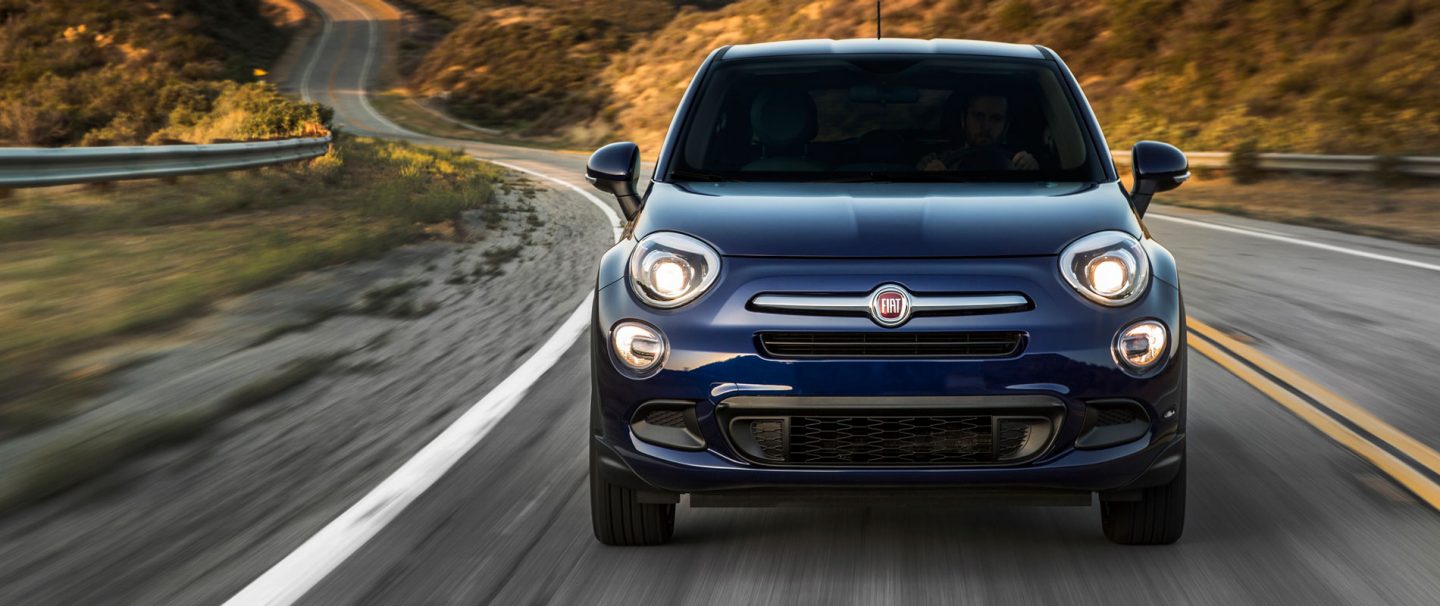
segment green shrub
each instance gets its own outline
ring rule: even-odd
[[[268,66],[284,47],[286,34],[261,17],[258,0],[228,0],[220,3],[183,0],[114,1],[110,0],[68,0],[64,1],[0,0],[0,142],[23,145],[144,144],[158,131],[198,122],[226,89],[227,80],[250,80],[255,68]],[[254,130],[265,133],[274,122],[260,121]],[[287,116],[273,116],[283,127]]]
[[[147,142],[158,143],[169,140],[204,142],[219,140],[262,140],[306,136],[322,136],[330,131],[333,110],[318,103],[305,103],[283,96],[271,84],[220,82],[187,100],[185,108],[171,111],[170,124],[153,132]]]
[[[1257,182],[1263,178],[1263,171],[1259,165],[1259,155],[1256,143],[1252,140],[1245,140],[1233,147],[1227,162],[1227,169],[1232,180],[1237,183],[1247,184]]]

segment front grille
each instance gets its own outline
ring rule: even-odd
[[[784,457],[786,436],[784,419],[770,419],[766,420],[757,420],[750,424],[750,432],[764,457],[773,460],[782,460]]]
[[[679,410],[657,409],[648,412],[645,416],[645,421],[652,425],[667,427],[671,427],[682,428],[686,426],[684,411]]]
[[[1100,408],[1096,419],[1095,426],[1108,426],[1129,424],[1138,418],[1134,409],[1129,407],[1107,407],[1105,408]]]
[[[932,416],[885,415],[881,416],[815,416],[755,417],[736,419],[730,429],[742,451],[757,461],[801,465],[843,465],[866,466],[903,465],[968,465],[1011,462],[1037,454],[1050,433],[1050,420],[1038,417],[1001,417],[984,415]]]
[[[999,358],[1012,356],[1018,353],[1023,344],[1023,334],[1019,332],[767,332],[757,335],[761,354],[774,358]]]

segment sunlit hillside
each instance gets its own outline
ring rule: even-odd
[[[60,1],[0,0],[0,143],[12,145],[135,144],[177,140],[202,142],[218,138],[263,138],[301,134],[323,126],[322,111],[316,106],[302,106],[281,100],[273,90],[252,82],[283,50],[288,39],[287,27],[303,14],[292,0],[66,0]]]
[[[1005,0],[885,1],[885,31],[888,36],[966,38],[1042,44],[1058,50],[1083,82],[1114,147],[1122,147],[1139,138],[1162,138],[1192,149],[1225,149],[1250,141],[1265,149],[1329,152],[1440,153],[1440,46],[1440,4],[1435,1],[1241,0]],[[451,111],[490,126],[590,143],[608,136],[630,137],[654,149],[687,82],[707,51],[720,45],[785,39],[866,37],[874,34],[874,3],[857,0],[750,0],[697,6],[653,0],[617,3],[556,0],[415,0],[461,23],[427,55],[411,82],[418,94],[443,98]]]
[[[676,11],[669,0],[536,0],[518,3],[502,0],[419,0],[417,5],[460,23],[417,63],[411,82],[419,95],[445,98],[451,112],[482,123],[501,125],[522,135],[571,133],[594,121],[611,103],[609,86],[601,78],[611,59],[670,22]]]

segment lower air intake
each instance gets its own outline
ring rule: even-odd
[[[780,359],[866,358],[875,359],[898,358],[974,359],[1003,358],[1017,355],[1023,347],[1024,337],[1021,332],[767,332],[758,334],[758,343],[761,353],[768,357]]]
[[[1051,420],[1041,417],[1003,417],[983,415],[927,416],[817,416],[738,418],[731,425],[732,438],[745,455],[760,462],[801,465],[864,466],[926,465],[979,465],[1018,462],[1038,455],[1051,434]]]

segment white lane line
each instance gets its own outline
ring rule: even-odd
[[[551,368],[589,325],[592,292],[536,353],[402,466],[320,531],[226,602],[226,606],[294,604],[389,524],[482,440],[501,418],[513,408],[541,376]],[[621,230],[618,214],[595,196],[574,185],[540,172],[501,162],[493,162],[504,167],[530,174],[571,189],[599,207],[611,222],[617,238]]]
[[[592,293],[530,358],[439,435],[366,495],[281,561],[226,602],[227,605],[287,605],[295,603],[397,517],[484,438],[521,399],[539,378],[550,369],[584,332],[589,324]]]
[[[309,91],[311,77],[320,57],[323,53],[321,52],[331,35],[331,18],[324,10],[317,10],[322,18],[322,31],[316,42],[315,51],[302,73],[300,85],[302,101],[308,103],[314,100]]]
[[[226,602],[226,606],[293,605],[394,520],[480,442],[588,328],[593,295],[589,293],[581,304],[534,354],[453,423],[372,490],[283,559]],[[610,222],[617,240],[622,229],[619,215],[595,195],[561,179],[530,169],[503,162],[489,160],[494,164],[535,176],[573,190],[599,208]],[[379,116],[368,103],[362,103],[368,112],[382,120],[397,133],[410,133]],[[362,86],[360,94],[362,101],[367,97],[367,89]],[[347,0],[340,0],[354,9],[360,10]]]
[[[376,48],[380,46],[378,22],[368,11],[354,4],[349,0],[339,0],[344,4],[361,15],[367,23],[368,37],[370,42],[367,46],[358,83],[358,92],[357,96],[363,108],[384,126],[398,133],[416,134],[395,124],[385,117],[379,114],[371,105],[368,98],[368,89],[371,76],[371,67],[373,63]]]
[[[1156,214],[1149,214],[1146,218],[1155,218],[1200,227],[1278,241],[1376,260],[1423,269],[1440,272],[1440,265],[1327,244],[1314,242],[1270,232],[1234,227],[1178,217]]]

